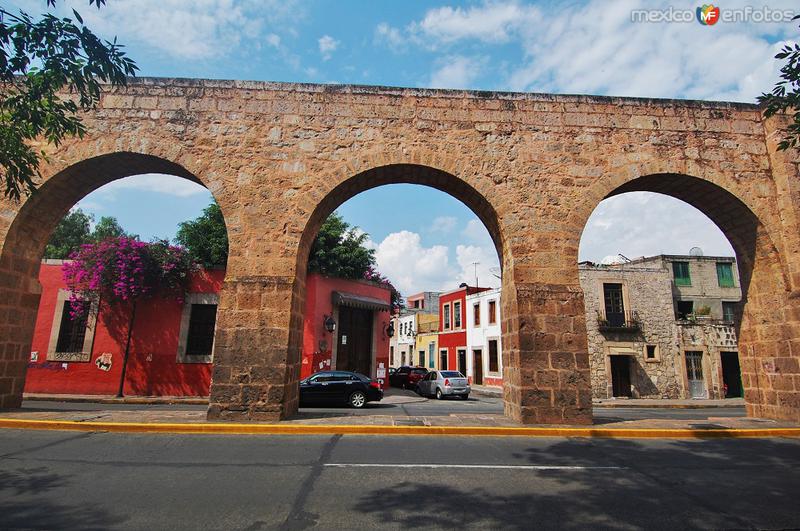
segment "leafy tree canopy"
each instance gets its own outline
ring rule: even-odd
[[[776,84],[771,93],[765,93],[758,97],[758,102],[765,106],[764,115],[770,117],[783,112],[791,111],[793,120],[788,127],[784,137],[779,144],[779,149],[785,150],[791,147],[797,147],[800,142],[800,44],[796,43],[792,44],[785,44],[779,53],[775,55],[776,59],[785,60],[786,64],[780,69],[780,79]],[[795,20],[800,19],[800,14],[792,19]]]
[[[227,263],[228,251],[228,242],[227,231],[221,209],[217,203],[213,202],[205,208],[202,215],[194,220],[181,223],[175,239],[178,244],[185,247],[194,260],[205,267],[223,266]]]
[[[365,273],[375,264],[374,250],[364,247],[369,235],[347,224],[339,214],[334,212],[323,223],[312,245],[307,269],[327,276],[352,279],[364,278]]]
[[[114,217],[103,216],[92,231],[91,225],[94,220],[93,215],[86,213],[79,208],[67,214],[56,227],[45,249],[44,258],[51,259],[68,259],[71,254],[79,250],[81,245],[98,242],[105,239],[126,236],[137,239],[137,235],[128,235]]]
[[[5,182],[5,196],[18,200],[22,193],[29,193],[35,189],[41,159],[46,153],[33,147],[38,138],[57,146],[68,136],[82,136],[86,130],[77,113],[94,108],[100,100],[101,83],[110,83],[113,87],[126,85],[126,76],[135,74],[137,67],[116,41],[103,41],[92,33],[84,24],[80,15],[73,9],[74,18],[60,18],[45,12],[38,21],[24,12],[13,13],[0,6],[0,83],[3,87],[0,96],[0,178]],[[105,0],[89,0],[89,4],[98,7],[105,4]],[[54,8],[57,0],[47,0],[47,7]],[[69,91],[71,98],[60,97]]]
[[[403,306],[402,296],[386,277],[382,276],[375,268],[375,262],[374,249],[368,249],[365,245],[369,235],[348,224],[338,213],[334,212],[325,221],[321,227],[312,245],[308,263],[308,270],[333,277],[353,279],[365,279],[386,285],[392,291],[392,304],[397,310]]]

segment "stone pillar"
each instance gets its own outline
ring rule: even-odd
[[[511,287],[513,300],[505,295],[509,289],[503,291],[503,328],[505,404],[505,414],[518,422],[528,424],[592,424],[590,372],[583,300],[583,294],[579,286],[543,284],[517,284]]]
[[[297,336],[303,330],[297,320],[298,312],[292,309],[293,301],[297,301],[295,279],[288,277],[253,276],[227,279],[220,295],[214,349],[214,365],[208,414],[208,419],[274,421],[286,418],[297,411],[300,352]]]
[[[39,262],[6,252],[0,263],[0,408],[17,408],[21,406],[27,366],[29,360],[41,289],[37,279]]]

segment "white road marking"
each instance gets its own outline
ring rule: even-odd
[[[494,469],[527,470],[621,470],[626,469],[629,467],[611,466],[590,466],[568,465],[497,465],[443,464],[401,464],[379,463],[326,463],[322,466],[345,468],[351,467],[356,468],[413,468],[446,469]]]

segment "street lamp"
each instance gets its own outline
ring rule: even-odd
[[[332,333],[335,331],[336,327],[336,323],[332,316],[328,315],[326,315],[323,322],[324,327],[327,332]]]
[[[393,337],[394,333],[394,326],[392,322],[390,322],[386,327],[386,332],[385,330],[386,335],[390,338]]]

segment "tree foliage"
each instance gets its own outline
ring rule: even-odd
[[[369,235],[348,224],[339,214],[334,212],[325,221],[321,227],[312,245],[308,263],[308,270],[333,277],[352,279],[363,279],[383,284],[391,290],[392,298],[392,304],[396,310],[403,307],[402,296],[389,280],[376,270],[375,251],[365,246]]]
[[[771,93],[765,93],[758,97],[758,102],[765,106],[764,115],[770,117],[783,112],[791,112],[793,120],[789,125],[785,134],[778,147],[781,151],[797,146],[800,142],[800,43],[784,44],[780,52],[775,55],[776,59],[785,60],[786,62],[780,71],[780,80],[776,84]],[[800,19],[800,14],[792,19],[795,20]]]
[[[351,227],[339,214],[334,212],[323,223],[312,245],[308,263],[308,270],[320,273],[327,276],[351,279],[358,279],[363,278],[368,269],[375,264],[374,250],[364,247],[369,236],[355,227]]]
[[[228,237],[223,215],[218,203],[213,202],[204,209],[203,214],[194,220],[181,223],[175,239],[178,244],[185,247],[195,261],[205,267],[223,266],[227,263],[228,251]]]
[[[118,238],[124,236],[137,239],[137,235],[128,235],[120,225],[116,218],[107,216],[102,217],[92,230],[91,225],[94,220],[93,215],[86,213],[79,208],[67,214],[59,223],[50,238],[45,248],[44,258],[51,259],[67,259],[71,254],[80,249],[81,245],[92,243],[96,243],[109,238]]]
[[[52,234],[45,248],[44,258],[51,259],[66,259],[83,244],[88,243],[90,238],[90,229],[93,219],[91,215],[85,213],[80,209],[75,209],[69,213],[61,220]]]
[[[39,177],[39,164],[46,151],[34,148],[37,139],[57,146],[68,136],[83,136],[86,130],[77,113],[94,108],[100,100],[101,83],[109,83],[113,86],[125,86],[127,76],[136,74],[137,66],[122,50],[123,46],[114,41],[103,41],[92,33],[84,24],[80,15],[73,9],[74,18],[60,18],[46,12],[37,21],[25,12],[12,13],[0,6],[0,82],[2,89],[0,96],[0,176],[5,184],[5,195],[16,200],[24,193],[32,193]],[[99,8],[106,0],[89,0],[89,4]],[[54,8],[57,0],[47,0],[47,7]],[[61,97],[66,92],[70,92],[70,97]]]

